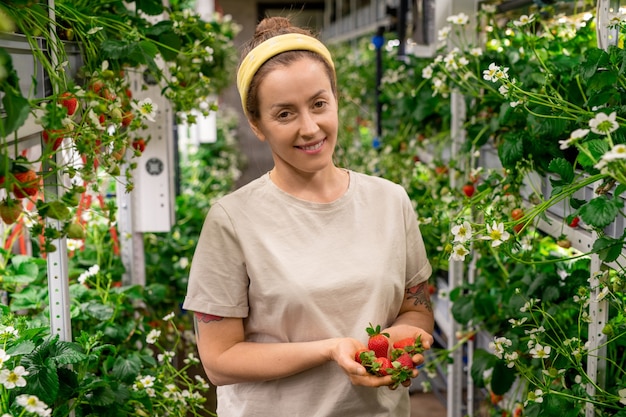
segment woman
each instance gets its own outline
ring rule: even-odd
[[[409,416],[408,389],[376,388],[392,386],[391,376],[371,376],[355,359],[355,353],[367,345],[369,323],[381,325],[392,341],[420,336],[426,349],[432,344],[433,317],[426,283],[431,271],[412,204],[402,187],[383,179],[341,169],[332,163],[338,128],[337,91],[333,60],[326,47],[308,32],[292,26],[286,18],[265,18],[259,25],[238,69],[238,87],[246,116],[257,138],[270,146],[275,164],[271,171],[218,201],[210,208],[194,256],[184,308],[195,312],[199,354],[210,381],[217,386],[218,417],[291,416]],[[424,361],[422,355],[414,355],[415,365]]]

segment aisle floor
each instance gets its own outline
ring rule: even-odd
[[[411,395],[411,417],[447,417],[447,411],[445,406],[437,396],[433,393],[413,392]]]

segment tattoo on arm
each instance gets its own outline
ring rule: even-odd
[[[426,306],[427,310],[432,312],[432,305],[430,299],[430,294],[428,290],[428,282],[423,282],[406,290],[406,300],[413,300],[413,304],[417,306],[420,304]]]
[[[197,321],[199,322],[208,323],[214,321],[220,321],[224,318],[219,316],[203,313],[195,312],[194,314]]]

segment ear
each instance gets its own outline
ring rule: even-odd
[[[267,139],[266,138],[262,131],[261,131],[255,122],[249,119],[248,120],[249,124],[253,132],[258,139],[263,142]]]

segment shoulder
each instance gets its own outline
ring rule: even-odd
[[[224,196],[217,200],[216,204],[225,208],[230,208],[247,204],[251,199],[258,198],[261,193],[267,192],[267,186],[268,182],[267,173],[261,177],[257,178]]]
[[[377,195],[394,196],[403,199],[408,196],[405,189],[400,185],[385,178],[367,174],[350,171],[351,178],[353,178],[359,190],[374,193],[380,193]]]

